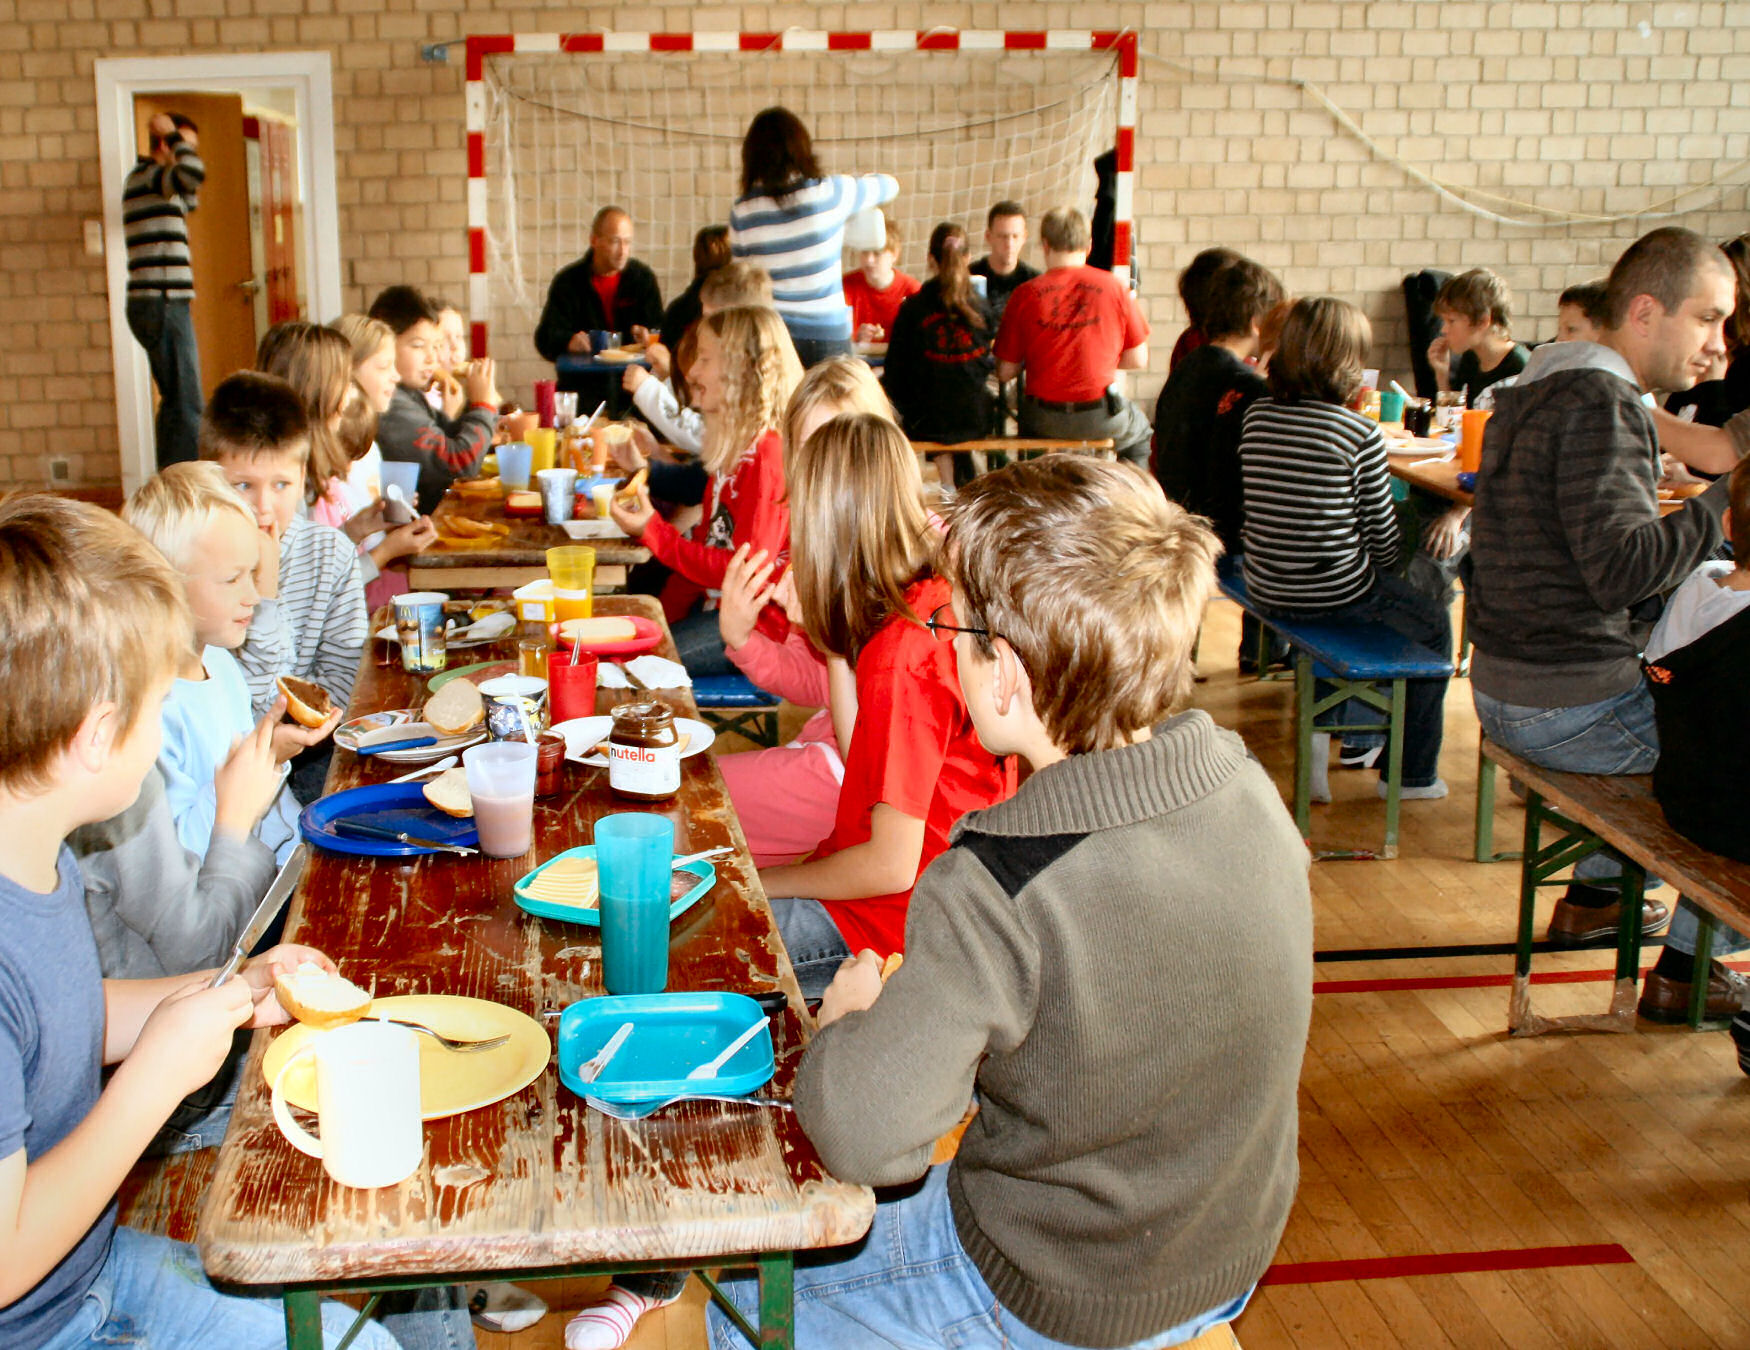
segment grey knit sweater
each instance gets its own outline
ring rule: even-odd
[[[1306,850],[1270,781],[1236,736],[1195,711],[1167,721],[1143,744],[1070,758],[1034,774],[1010,800],[962,819],[953,846],[920,877],[908,914],[906,959],[873,1007],[825,1027],[805,1055],[795,1088],[797,1116],[830,1170],[847,1181],[893,1185],[923,1173],[934,1140],[959,1120],[975,1087],[981,1103],[949,1174],[958,1237],[1005,1309],[1044,1336],[1091,1348],[1129,1344],[1235,1299],[1263,1274],[1284,1228],[1297,1182],[1297,1084],[1310,1015],[1312,940]]]

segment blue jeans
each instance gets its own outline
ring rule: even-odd
[[[858,1244],[808,1257],[795,1270],[795,1343],[799,1346],[854,1350],[878,1346],[914,1350],[1005,1346],[1018,1350],[1055,1350],[1067,1344],[1041,1336],[1002,1308],[958,1240],[947,1192],[948,1164],[931,1168],[918,1190],[878,1205],[869,1235]],[[1126,1350],[1161,1350],[1190,1341],[1213,1325],[1236,1318],[1250,1297],[1250,1293],[1130,1346]],[[710,1350],[747,1350],[747,1342],[714,1303],[708,1310]],[[722,1281],[722,1290],[751,1321],[757,1318],[758,1281],[743,1276]]]
[[[197,440],[203,402],[198,350],[188,299],[170,299],[159,292],[130,296],[125,311],[130,330],[145,350],[160,399],[155,428],[157,466],[161,469],[174,462],[192,461],[198,458]]]
[[[854,350],[851,338],[822,339],[818,338],[799,338],[792,335],[792,341],[800,363],[805,370],[834,357],[853,355]]]
[[[816,898],[776,897],[769,901],[779,931],[791,960],[804,998],[813,1001],[820,999],[842,963],[853,955],[826,907]]]
[[[1296,611],[1258,605],[1260,611],[1283,619],[1335,624],[1381,623],[1414,642],[1446,656],[1451,652],[1450,615],[1438,601],[1396,576],[1377,572],[1371,589],[1358,600],[1339,608],[1314,611]],[[1448,684],[1447,678],[1406,680],[1402,782],[1405,787],[1428,787],[1438,780],[1438,759],[1443,737],[1443,706]],[[1327,716],[1331,723],[1363,721],[1383,715],[1353,700]],[[1371,744],[1371,737],[1344,735],[1345,743],[1361,745]]]
[[[734,674],[738,672],[725,653],[718,611],[697,607],[670,628],[679,660],[692,677]]]
[[[1595,703],[1565,707],[1540,707],[1508,704],[1473,689],[1473,698],[1483,732],[1500,746],[1540,766],[1562,772],[1608,775],[1649,774],[1660,754],[1652,697],[1643,681],[1621,695]],[[1594,886],[1615,887],[1621,872],[1623,858],[1612,850],[1601,850],[1581,860],[1573,869],[1574,879]],[[1686,900],[1681,900],[1664,939],[1668,948],[1694,956],[1698,935],[1698,911]],[[1714,953],[1743,950],[1750,941],[1722,924],[1715,935]],[[1648,886],[1659,885],[1657,877],[1647,877]]]

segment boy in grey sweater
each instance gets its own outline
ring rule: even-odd
[[[1306,850],[1270,781],[1239,740],[1198,711],[1169,715],[1190,690],[1190,652],[1220,549],[1211,532],[1130,467],[1059,454],[1012,466],[963,488],[946,543],[954,602],[928,619],[938,638],[955,644],[962,687],[979,737],[993,753],[1023,755],[1034,771],[1011,800],[961,819],[952,846],[919,880],[908,917],[906,960],[883,988],[873,952],[845,963],[827,994],[794,1090],[798,1119],[833,1174],[869,1185],[923,1184],[878,1205],[871,1238],[842,1257],[796,1270],[796,1340],[808,1345],[899,1344],[1125,1347],[1174,1346],[1239,1313],[1275,1251],[1297,1186],[1297,1084],[1310,1013],[1312,948]],[[979,1105],[952,1163],[930,1167],[933,1142],[957,1123],[976,1092]],[[713,1310],[713,1346],[735,1344],[728,1320]]]

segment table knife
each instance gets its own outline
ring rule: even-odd
[[[387,828],[369,825],[347,820],[335,820],[329,826],[337,834],[385,840],[467,856],[474,856],[478,851],[474,848],[426,838]]]
[[[354,753],[362,758],[386,753],[427,747],[437,744],[437,736],[424,737],[369,745],[360,745]]]
[[[281,868],[235,943],[230,956],[215,976],[210,987],[216,988],[237,973],[252,949],[261,939],[278,915],[300,878],[308,855],[308,847],[300,841]]]

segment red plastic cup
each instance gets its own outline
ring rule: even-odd
[[[534,381],[535,402],[540,428],[551,428],[555,427],[555,408],[556,380],[544,379]]]
[[[548,661],[549,717],[552,724],[596,715],[597,657],[586,653],[579,653],[575,662],[571,661],[572,649],[560,649],[549,653]]]

